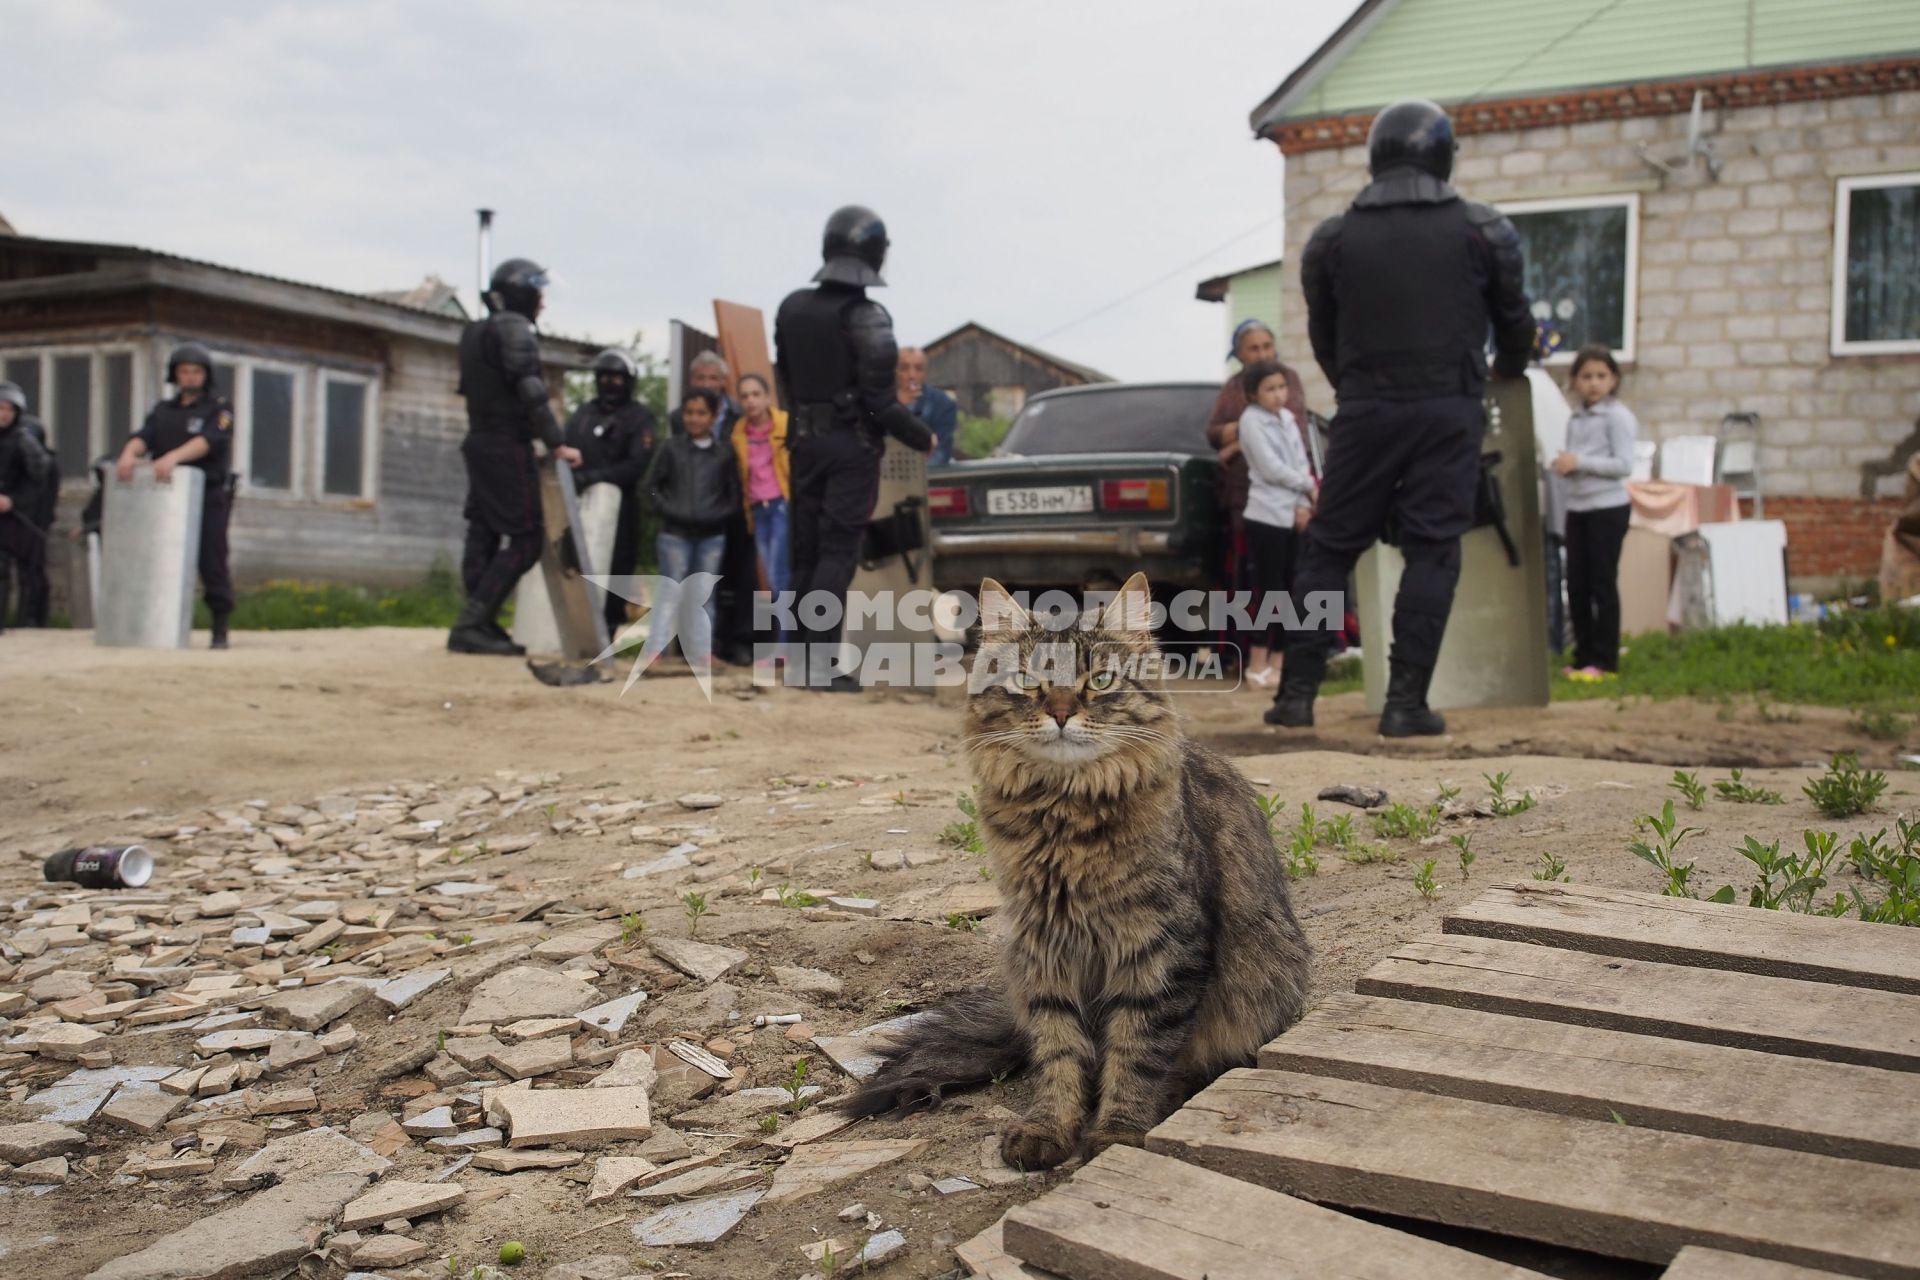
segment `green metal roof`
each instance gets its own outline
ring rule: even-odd
[[[1252,113],[1255,133],[1284,121],[1362,112],[1407,96],[1456,102],[1782,66],[1855,61],[1920,52],[1920,0],[1557,0],[1366,0],[1340,29]]]

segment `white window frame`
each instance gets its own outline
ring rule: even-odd
[[[1920,170],[1837,178],[1835,191],[1833,248],[1830,264],[1832,285],[1830,311],[1830,354],[1837,356],[1920,353],[1920,338],[1850,341],[1846,339],[1846,258],[1850,229],[1851,195],[1854,190],[1901,186],[1920,186]]]
[[[145,418],[143,390],[147,372],[142,350],[132,342],[110,342],[101,344],[65,343],[0,349],[0,369],[7,362],[33,358],[39,365],[39,398],[28,410],[47,426],[50,447],[57,453],[60,443],[53,410],[57,395],[52,366],[56,358],[86,355],[91,357],[89,372],[89,404],[86,457],[89,467],[108,447],[106,359],[112,355],[130,356],[132,367],[129,434],[138,431]],[[85,471],[75,476],[63,476],[62,485],[88,478]]]
[[[1637,315],[1641,209],[1639,192],[1499,201],[1496,208],[1504,215],[1527,214],[1623,207],[1628,211],[1625,255],[1622,345],[1614,349],[1615,358],[1624,363],[1634,361],[1637,341]],[[1545,361],[1548,366],[1569,366],[1576,352],[1565,348]]]
[[[310,366],[213,349],[214,360],[234,365],[237,384],[230,397],[234,407],[236,426],[232,462],[234,473],[240,477],[243,494],[284,499],[300,499],[307,489],[306,440],[310,434],[307,428]],[[253,376],[255,370],[291,375],[293,382],[290,401],[289,486],[283,489],[255,482],[251,469],[254,421]]]
[[[314,380],[313,429],[311,446],[313,483],[311,498],[321,503],[371,504],[377,495],[379,438],[378,379],[368,375],[322,366]],[[352,494],[329,493],[325,489],[325,463],[328,422],[326,398],[328,385],[334,382],[356,385],[363,389],[362,460],[359,492]]]

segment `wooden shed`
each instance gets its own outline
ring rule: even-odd
[[[56,530],[72,528],[91,489],[90,462],[122,446],[164,388],[165,356],[178,342],[197,341],[215,353],[217,384],[236,407],[235,471],[242,478],[231,527],[233,570],[242,584],[281,577],[394,585],[417,580],[442,552],[457,557],[466,480],[458,448],[466,428],[464,403],[457,394],[457,343],[466,318],[451,287],[431,278],[416,289],[375,296],[294,282],[141,248],[0,235],[0,376],[20,384],[47,427],[64,479]],[[597,346],[548,336],[541,341],[557,399],[565,371],[587,367]],[[56,557],[74,544],[56,535]],[[67,575],[54,565],[56,592]]]
[[[1109,375],[1003,336],[975,322],[968,322],[926,345],[929,382],[953,395],[962,413],[982,417],[1010,418],[1018,412],[1029,396],[1057,388],[1115,381]]]

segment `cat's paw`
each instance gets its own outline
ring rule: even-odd
[[[1119,1145],[1144,1148],[1146,1140],[1146,1129],[1128,1126],[1122,1123],[1111,1123],[1094,1128],[1085,1135],[1081,1149],[1088,1160],[1109,1146]]]
[[[1075,1154],[1075,1135],[1063,1131],[1056,1125],[1023,1119],[1010,1127],[1001,1137],[1001,1160],[1014,1169],[1029,1172],[1054,1168]]]

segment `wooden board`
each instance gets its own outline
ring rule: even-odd
[[[1610,955],[1916,994],[1920,994],[1920,930],[1863,925],[1859,922],[1562,883],[1524,882],[1489,890],[1444,920],[1444,932],[1507,939]]]
[[[1662,1276],[1662,1280],[1838,1280],[1838,1273],[1815,1269],[1695,1246],[1688,1246],[1681,1251]]]
[[[559,465],[550,455],[537,463],[542,507],[542,538],[540,570],[553,611],[560,655],[569,662],[584,663],[596,661],[608,646],[607,624],[601,603],[586,578],[600,571],[592,562],[590,546],[580,516],[571,467]]]
[[[1355,1218],[1169,1158],[1128,1147],[1112,1147],[1041,1199],[1012,1208],[1003,1220],[1007,1250],[1072,1280],[1401,1280],[1414,1275],[1426,1280],[1519,1280],[1539,1274]]]
[[[713,303],[720,351],[728,363],[734,382],[728,390],[731,397],[738,401],[738,378],[745,373],[755,373],[765,378],[775,407],[781,407],[763,314],[758,308],[716,299]]]
[[[1920,1168],[1920,1074],[1849,1065],[1413,1001],[1341,994],[1330,997],[1260,1053],[1260,1067],[1336,1077],[1600,1120],[1619,1115],[1627,1124]]]
[[[1701,1137],[1634,1128],[1324,1077],[1238,1068],[1222,1077],[1148,1135],[1148,1148],[1312,1201],[1477,1229],[1648,1262],[1668,1262],[1685,1244],[1696,1243],[1868,1277],[1920,1277],[1920,1171]]]
[[[1364,975],[1355,988],[1362,994],[1391,997],[1877,1067],[1920,1071],[1920,997],[1858,988],[1839,996],[1829,984],[1643,961],[1477,937],[1446,935],[1404,945]]]
[[[1057,1280],[1056,1274],[1026,1264],[1006,1252],[1003,1240],[1004,1217],[976,1236],[955,1246],[955,1253],[970,1275],[981,1280]]]

